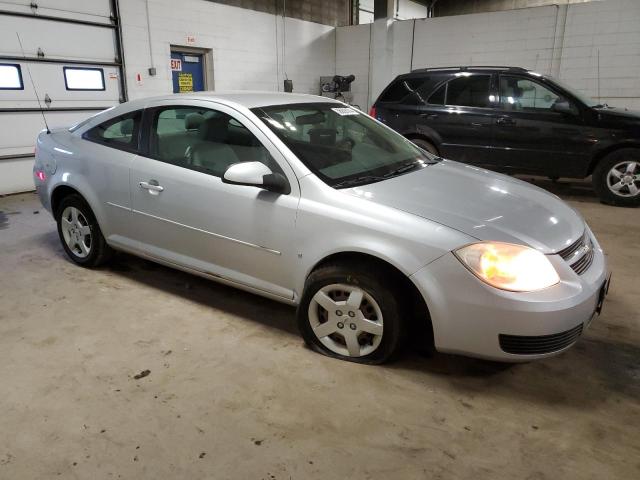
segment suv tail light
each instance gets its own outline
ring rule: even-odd
[[[369,114],[372,118],[376,118],[376,109],[375,105],[370,108]]]

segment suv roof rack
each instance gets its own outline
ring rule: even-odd
[[[529,70],[523,67],[503,66],[458,66],[456,67],[438,67],[415,69],[411,71],[411,73],[418,72],[448,71],[458,71],[481,70],[502,70],[509,71],[526,72]]]

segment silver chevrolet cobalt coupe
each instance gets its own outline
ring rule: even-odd
[[[132,101],[103,112],[71,128],[39,134],[33,178],[43,205],[54,215],[63,247],[76,264],[97,267],[116,249],[297,306],[298,327],[305,341],[320,353],[359,363],[380,363],[389,359],[414,332],[426,332],[424,339],[440,351],[505,361],[522,361],[555,355],[571,346],[600,311],[608,286],[608,270],[601,247],[581,216],[555,196],[523,182],[471,166],[436,158],[365,114],[342,103],[315,96],[277,93],[201,93]]]

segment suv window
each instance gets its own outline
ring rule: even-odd
[[[92,128],[83,135],[83,138],[112,147],[127,150],[136,150],[138,147],[138,135],[140,127],[142,112],[138,110],[109,120]]]
[[[164,162],[216,176],[221,177],[230,165],[241,162],[256,161],[264,163],[274,172],[283,173],[280,168],[263,145],[242,123],[225,113],[203,108],[182,106],[156,109],[153,114],[152,125],[149,143],[149,153],[151,157]]]
[[[510,110],[551,110],[553,105],[560,97],[549,89],[539,83],[525,78],[512,76],[500,75],[500,104],[503,109]]]
[[[447,85],[446,83],[439,87],[436,91],[430,95],[427,101],[428,104],[437,105],[445,105],[445,100]]]
[[[412,93],[425,83],[429,79],[425,77],[420,78],[408,78],[397,80],[390,85],[383,93],[379,100],[382,102],[400,102],[408,95]]]
[[[454,106],[483,107],[487,107],[491,106],[489,98],[490,92],[491,75],[471,75],[467,76],[460,76],[448,82],[446,100],[446,104]]]

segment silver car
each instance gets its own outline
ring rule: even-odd
[[[74,263],[95,268],[119,250],[297,306],[297,321],[304,340],[318,352],[354,362],[382,363],[398,352],[405,340],[419,336],[440,351],[505,361],[521,361],[552,356],[570,347],[599,312],[608,288],[608,269],[601,247],[581,216],[552,194],[512,178],[433,156],[362,112],[328,98],[284,93],[202,93],[135,100],[105,111],[69,129],[42,132],[37,140],[34,180],[43,205],[54,215],[63,247]]]

